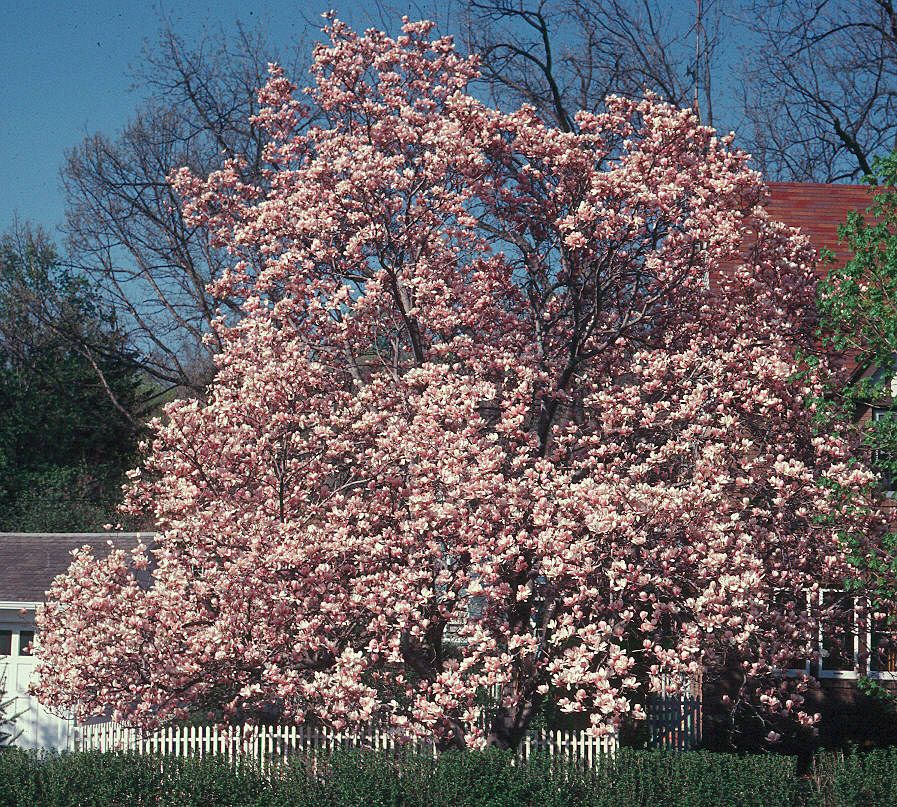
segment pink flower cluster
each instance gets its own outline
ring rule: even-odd
[[[39,617],[42,640],[39,693],[45,701],[89,715],[111,706],[120,718],[148,727],[202,708],[234,719],[267,710],[297,721],[313,716],[339,728],[380,718],[410,735],[434,735],[446,746],[515,745],[546,698],[589,718],[593,732],[604,733],[630,714],[662,677],[743,662],[750,680],[764,682],[814,637],[819,613],[783,613],[782,599],[852,575],[848,552],[875,555],[884,525],[872,495],[873,475],[852,461],[848,432],[813,422],[826,371],[795,359],[797,348],[811,349],[815,254],[804,239],[762,215],[763,185],[743,154],[688,112],[649,100],[608,99],[605,113],[579,115],[575,134],[549,128],[528,108],[504,114],[467,94],[477,64],[456,54],[449,39],[430,40],[432,24],[406,22],[398,39],[373,30],[358,34],[331,18],[328,44],[317,46],[308,105],[274,65],[258,118],[270,136],[263,182],[247,187],[236,164],[202,179],[182,169],[172,178],[190,220],[209,227],[234,260],[215,293],[244,303],[240,322],[217,325],[224,347],[208,400],[169,403],[127,496],[130,508],[150,508],[160,528],[149,589],[138,586],[132,567],[149,564],[145,549],[97,560],[84,550],[50,592]],[[766,709],[799,713],[800,698],[774,683],[761,687]]]

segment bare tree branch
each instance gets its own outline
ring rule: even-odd
[[[750,144],[761,169],[772,178],[803,181],[856,181],[871,173],[872,159],[897,147],[897,15],[891,0],[824,0],[811,4],[797,0],[756,0],[751,9],[749,22],[760,42],[751,49],[764,55],[759,61],[750,54],[742,94]]]
[[[61,175],[67,199],[66,237],[71,264],[96,281],[117,312],[132,344],[144,355],[143,370],[162,384],[177,386],[189,394],[202,394],[213,373],[212,355],[219,348],[211,324],[220,311],[226,318],[239,316],[239,300],[213,299],[207,290],[208,284],[218,278],[230,259],[211,245],[207,232],[187,225],[181,216],[180,203],[166,180],[172,169],[185,165],[200,175],[218,169],[226,158],[243,158],[247,178],[258,179],[265,139],[251,119],[257,109],[257,92],[266,80],[268,62],[276,61],[274,49],[259,35],[240,26],[236,40],[219,35],[188,46],[170,26],[163,29],[155,46],[146,50],[144,64],[135,77],[149,97],[118,137],[91,135],[69,153]],[[297,70],[297,59],[283,60],[291,71]]]
[[[483,57],[483,75],[496,99],[532,104],[543,116],[565,130],[571,130],[576,110],[597,111],[609,93],[641,98],[647,90],[678,106],[690,106],[696,90],[704,100],[704,120],[711,124],[713,111],[711,79],[714,53],[719,41],[719,13],[715,3],[705,3],[700,25],[696,30],[693,20],[674,13],[669,5],[648,0],[537,0],[467,0],[469,45]]]

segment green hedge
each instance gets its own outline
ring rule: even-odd
[[[810,775],[798,779],[794,758],[771,755],[739,756],[701,752],[666,753],[621,750],[615,758],[589,771],[559,759],[539,758],[515,764],[510,755],[497,752],[444,754],[437,760],[415,754],[396,758],[373,752],[348,751],[318,758],[314,776],[304,760],[296,759],[267,779],[253,764],[229,765],[226,760],[146,756],[121,753],[85,753],[57,754],[8,750],[0,752],[0,807],[145,807],[486,807],[742,807],[849,807],[890,807],[897,804],[897,748],[845,756],[823,755],[816,758]]]

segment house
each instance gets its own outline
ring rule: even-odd
[[[823,628],[816,640],[819,660],[796,659],[790,675],[811,674],[819,683],[807,695],[806,711],[821,713],[820,738],[827,745],[839,746],[849,743],[886,745],[897,744],[897,716],[878,698],[864,693],[859,684],[863,678],[897,694],[897,653],[870,654],[883,638],[865,611],[864,604],[841,591],[829,590],[819,594],[826,602],[832,598],[842,598],[850,614],[849,623],[841,626],[843,634]],[[826,249],[834,255],[834,263],[819,262],[820,278],[833,266],[843,266],[851,256],[849,250],[838,241],[838,230],[850,211],[865,211],[871,203],[874,190],[868,186],[800,183],[770,183],[770,198],[765,206],[772,218],[801,229],[818,250]],[[728,719],[719,706],[720,697],[733,687],[737,672],[728,680],[725,674],[715,681],[705,681],[702,694],[704,714],[704,737],[709,745],[723,747],[723,724]],[[876,408],[855,412],[860,422],[877,415]],[[846,370],[851,370],[851,357],[840,357]]]
[[[863,613],[863,603],[850,599],[852,618],[850,624],[843,626],[846,641],[836,641],[823,630],[819,640],[820,659],[818,663],[805,662],[799,671],[813,674],[821,685],[808,696],[810,710],[820,712],[823,717],[821,738],[836,746],[848,742],[887,744],[897,744],[897,716],[877,698],[864,694],[858,686],[859,679],[865,678],[897,694],[897,653],[869,654],[882,638],[871,618]],[[789,183],[775,183],[770,186],[771,196],[767,208],[772,217],[799,228],[809,237],[817,249],[828,249],[834,256],[834,266],[842,266],[852,257],[845,245],[838,243],[838,229],[851,211],[864,211],[871,205],[874,189],[867,185],[840,185]],[[855,413],[859,421],[878,416],[877,409],[872,407]],[[842,592],[821,592],[820,597],[846,597]],[[820,273],[824,273],[833,264],[820,264]]]
[[[140,539],[137,533],[41,534],[0,533],[0,679],[5,678],[6,699],[16,697],[9,714],[20,714],[14,726],[22,733],[17,742],[20,747],[71,748],[74,741],[76,728],[72,720],[51,713],[27,693],[35,668],[31,645],[40,638],[35,636],[35,611],[56,576],[66,571],[71,561],[71,551],[88,544],[97,556],[103,557],[111,547],[131,550]]]

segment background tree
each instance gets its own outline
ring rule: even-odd
[[[496,97],[533,104],[545,119],[569,129],[574,109],[598,109],[608,93],[640,98],[646,89],[679,106],[699,106],[704,122],[714,123],[719,109],[753,156],[756,165],[772,180],[840,182],[859,180],[870,172],[874,156],[886,154],[897,142],[895,91],[897,84],[897,12],[890,0],[825,0],[819,4],[795,0],[766,0],[729,4],[701,2],[677,8],[644,0],[627,4],[613,0],[469,0],[469,36],[473,49],[483,54],[483,75]],[[743,63],[726,69],[719,81],[721,56],[730,61],[736,42],[742,42]]]
[[[618,0],[471,0],[467,4],[468,27],[471,50],[482,56],[482,76],[498,100],[532,104],[544,118],[567,132],[574,127],[574,113],[579,110],[599,111],[609,94],[639,99],[648,91],[679,107],[700,106],[704,121],[713,123],[712,63],[719,38],[719,5],[711,0],[702,4],[700,20],[667,4],[644,0],[625,2]]]
[[[839,231],[840,238],[848,247],[852,256],[843,267],[832,267],[819,289],[820,325],[827,345],[849,356],[852,366],[851,378],[841,392],[850,408],[860,413],[875,407],[880,407],[881,419],[870,419],[865,425],[867,437],[877,456],[877,464],[884,475],[884,482],[888,485],[897,473],[897,426],[890,411],[897,388],[897,241],[894,230],[897,222],[897,157],[896,153],[874,162],[870,182],[880,183],[866,212],[851,212]]]
[[[20,227],[0,238],[0,531],[62,531],[98,529],[104,522],[113,521],[125,469],[134,461],[138,425],[133,416],[149,400],[133,358],[113,318],[98,304],[93,287],[85,280],[59,267],[55,247],[41,231]]]
[[[275,60],[273,47],[258,34],[242,27],[234,40],[221,35],[189,45],[166,25],[154,47],[148,47],[136,78],[147,98],[117,138],[93,134],[70,152],[61,173],[67,201],[66,233],[69,261],[93,281],[117,314],[120,328],[140,354],[142,370],[163,386],[200,396],[213,373],[212,356],[220,347],[210,323],[219,309],[225,317],[239,316],[239,300],[212,298],[207,285],[219,278],[224,267],[224,254],[211,244],[202,223],[186,223],[166,177],[173,168],[187,164],[199,174],[206,174],[239,154],[247,181],[257,180],[265,139],[252,117],[257,111],[256,95],[269,62]],[[290,63],[288,54],[278,60]]]
[[[832,182],[858,180],[872,173],[873,157],[889,153],[897,143],[897,11],[890,0],[826,0],[814,4],[796,0],[759,0],[750,13],[750,23],[759,39],[746,56],[748,63],[743,99],[747,125],[743,133],[761,169],[773,179]]]
[[[853,415],[866,415],[861,424],[865,441],[870,448],[884,489],[891,490],[897,477],[897,413],[893,404],[897,396],[897,234],[897,151],[887,157],[875,160],[869,182],[879,185],[867,212],[851,212],[839,231],[842,240],[848,247],[853,257],[842,267],[832,268],[819,288],[820,327],[827,345],[849,357],[852,371],[845,385],[836,390]]]
[[[360,35],[334,19],[315,54],[313,99],[305,104],[279,67],[272,71],[257,121],[271,137],[259,183],[247,183],[242,161],[204,178],[182,169],[174,178],[187,222],[202,221],[233,264],[214,291],[244,301],[238,322],[216,326],[223,348],[210,398],[169,403],[128,505],[151,510],[160,531],[152,586],[143,588],[131,569],[150,565],[145,547],[99,560],[82,551],[40,611],[42,699],[89,714],[113,706],[116,716],[148,726],[200,709],[322,720],[338,728],[379,718],[410,734],[433,735],[444,746],[517,745],[544,698],[606,733],[670,676],[737,667],[744,675],[732,703],[750,698],[777,719],[802,715],[800,685],[775,676],[789,658],[813,653],[820,620],[839,604],[797,609],[806,592],[853,576],[850,553],[879,556],[885,515],[876,508],[873,473],[850,461],[851,432],[840,424],[820,427],[814,415],[828,376],[794,356],[814,346],[815,255],[807,241],[763,216],[761,178],[746,168],[747,157],[686,111],[655,100],[612,100],[603,112],[579,114],[575,134],[545,124],[528,108],[504,114],[469,96],[477,68],[423,23],[406,23],[395,40],[374,29]],[[750,227],[755,237],[741,267],[718,272],[739,250]],[[308,107],[320,109],[326,124],[305,129]],[[495,688],[501,696],[484,714],[481,695]]]
[[[611,0],[461,0],[439,10],[456,25],[455,12],[467,19],[457,27],[482,60],[482,78],[488,92],[502,104],[532,103],[543,119],[569,131],[578,108],[597,112],[610,92],[639,99],[647,90],[680,107],[699,106],[703,122],[712,123],[721,107],[737,126],[762,168],[771,179],[854,180],[868,169],[872,156],[895,142],[891,104],[894,28],[889,4],[875,0],[825,2],[813,14],[805,3],[769,0],[745,14],[712,0],[674,11],[668,4]],[[241,315],[240,299],[216,298],[207,290],[225,269],[226,257],[212,244],[202,220],[189,225],[165,178],[171,169],[184,164],[203,176],[239,154],[246,181],[258,182],[265,136],[252,117],[258,108],[255,94],[270,60],[288,64],[294,74],[305,64],[300,45],[286,57],[257,32],[243,27],[232,41],[221,35],[188,44],[168,25],[145,54],[135,79],[146,97],[132,121],[115,137],[95,133],[70,152],[61,173],[67,197],[67,260],[95,281],[150,377],[175,394],[201,395],[213,374],[212,355],[221,348],[211,321],[218,309],[231,320]],[[742,99],[720,103],[726,83],[711,81],[719,69],[721,32],[742,29],[744,17],[756,21],[751,50],[766,56],[750,74]]]
[[[874,160],[868,182],[879,185],[866,212],[851,212],[839,231],[840,238],[849,247],[852,257],[844,266],[831,269],[819,289],[820,326],[826,345],[847,356],[850,373],[843,384],[833,391],[854,419],[859,419],[861,433],[880,475],[879,484],[884,491],[893,491],[897,476],[897,275],[897,153]],[[897,532],[886,538],[891,550],[888,556],[875,560],[858,555],[853,562],[875,582],[883,600],[894,596],[893,570],[897,567]],[[874,646],[869,648],[871,668],[888,669],[893,662],[895,627],[893,615],[883,607],[873,617]],[[895,697],[876,681],[867,678],[860,682],[863,690],[882,699],[893,710]]]

